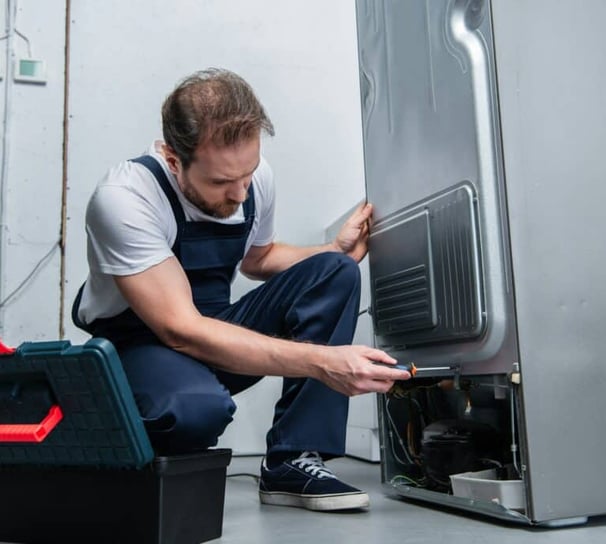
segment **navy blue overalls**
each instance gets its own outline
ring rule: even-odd
[[[179,230],[172,250],[184,269],[190,281],[195,305],[202,314],[240,325],[267,335],[330,345],[351,344],[359,306],[360,279],[358,265],[350,257],[331,252],[315,255],[276,275],[230,305],[230,284],[237,265],[244,255],[245,245],[255,217],[254,187],[250,186],[249,197],[243,205],[245,220],[243,224],[227,225],[211,222],[187,222],[177,196],[158,162],[149,155],[133,159],[150,170],[169,199]],[[72,313],[75,323],[95,336],[108,338],[116,346],[151,441],[158,453],[166,454],[187,452],[214,446],[232,417],[236,407],[231,397],[256,383],[261,377],[227,373],[165,346],[130,309],[112,318],[97,319],[92,324],[84,324],[77,318],[78,296]],[[267,435],[267,452],[302,451],[318,451],[327,458],[344,454],[348,398],[313,379],[284,378],[282,395],[276,405],[273,424]]]

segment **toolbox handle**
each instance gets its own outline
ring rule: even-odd
[[[7,346],[1,341],[0,342],[0,355],[5,355],[11,354],[15,352],[15,348],[11,348]]]
[[[40,423],[30,424],[0,424],[0,443],[5,442],[34,442],[38,443],[42,442],[63,418],[63,413],[58,405],[53,405],[46,416]]]

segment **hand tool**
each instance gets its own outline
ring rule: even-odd
[[[432,372],[436,372],[453,370],[455,368],[451,366],[427,367],[419,368],[412,362],[405,363],[398,363],[395,365],[385,365],[388,366],[392,366],[392,368],[408,371],[413,378],[418,374],[422,374]]]

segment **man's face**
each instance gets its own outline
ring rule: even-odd
[[[197,148],[194,154],[194,159],[187,169],[183,169],[180,161],[174,157],[170,151],[165,152],[170,169],[175,175],[182,191],[186,198],[199,209],[208,215],[218,218],[226,218],[233,215],[248,196],[248,189],[252,180],[252,176],[259,164],[260,158],[260,138],[258,135],[252,138],[227,147],[218,147],[211,143],[206,144]]]

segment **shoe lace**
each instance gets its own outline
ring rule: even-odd
[[[319,478],[337,478],[324,464],[322,459],[317,452],[304,452],[297,458],[292,460],[291,463],[295,466],[299,467],[313,476]]]

